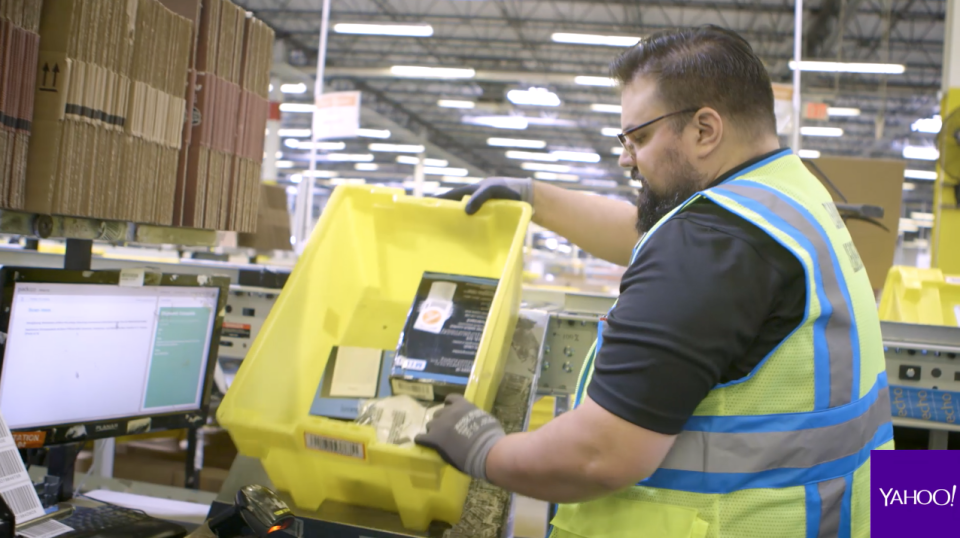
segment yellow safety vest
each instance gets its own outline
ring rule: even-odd
[[[705,198],[761,228],[798,258],[805,270],[807,289],[804,321],[745,377],[714,387],[696,409],[657,472],[624,492],[588,502],[560,506],[553,522],[553,537],[611,538],[616,537],[661,538],[865,538],[869,536],[869,461],[871,449],[893,449],[893,433],[881,333],[874,294],[852,240],[828,192],[789,150],[784,150],[710,189],[702,191],[659,221],[638,243],[633,258],[663,223],[695,200]],[[578,406],[592,377],[595,355],[602,345],[603,322],[595,346],[584,365],[574,403]]]

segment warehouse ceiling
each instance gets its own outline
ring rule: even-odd
[[[790,83],[793,45],[794,2],[782,0],[685,0],[669,1],[605,0],[333,0],[325,76],[328,90],[362,90],[365,113],[363,127],[395,126],[390,140],[350,139],[341,153],[368,155],[370,142],[423,143],[430,158],[437,150],[454,157],[448,166],[468,168],[470,175],[532,175],[538,167],[545,178],[579,179],[577,185],[627,188],[627,179],[617,165],[617,138],[603,134],[604,128],[619,130],[619,115],[593,105],[619,105],[617,88],[579,85],[574,77],[607,77],[609,64],[624,47],[554,42],[554,33],[641,37],[662,29],[711,23],[734,29],[749,41],[762,58],[775,82]],[[803,73],[803,101],[861,110],[859,115],[804,121],[803,125],[843,128],[841,137],[803,136],[803,147],[826,155],[901,158],[904,146],[933,146],[935,135],[912,131],[915,121],[938,114],[946,2],[942,0],[821,0],[805,3],[804,60],[905,64],[901,75]],[[234,0],[273,27],[283,47],[276,72],[291,82],[290,72],[315,74],[322,0]],[[413,166],[396,163],[397,154],[374,153],[375,172],[368,162],[357,170],[354,163],[324,163],[323,168],[338,170],[340,177],[366,178],[370,181],[401,181],[412,174]],[[396,37],[341,34],[333,30],[338,23],[389,24],[429,24],[433,31],[430,37]],[[392,65],[475,69],[473,78],[445,80],[397,77],[390,73]],[[508,150],[535,152],[567,151],[599,154],[599,162],[536,162],[506,156]],[[542,88],[559,96],[560,106],[518,106],[506,98],[509,91]],[[490,137],[545,141],[545,148],[509,148],[488,146]],[[309,127],[310,114],[283,113],[283,127]],[[307,153],[284,146],[284,160],[293,160],[296,173]],[[439,107],[439,100],[471,101],[473,109]],[[283,95],[286,102],[311,102],[309,92]],[[908,161],[908,169],[933,170],[932,161]],[[503,129],[481,124],[492,122],[526,125],[526,129]],[[522,120],[489,117],[522,116]],[[442,175],[426,178],[442,182]]]

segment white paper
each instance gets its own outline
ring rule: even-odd
[[[316,107],[313,118],[313,130],[318,140],[337,138],[355,137],[359,126],[361,91],[352,92],[331,92],[322,94],[315,103]]]
[[[372,398],[376,396],[378,376],[381,365],[381,349],[340,346],[337,351],[330,391],[330,397],[347,397]]]
[[[23,538],[52,538],[73,531],[74,529],[56,520],[49,520],[28,528],[17,531],[18,535]]]
[[[119,286],[124,287],[142,287],[144,283],[145,268],[138,268],[136,269],[122,269],[120,273],[119,282]]]
[[[123,492],[104,490],[95,490],[85,494],[87,496],[103,502],[129,508],[142,510],[152,517],[178,521],[186,521],[203,520],[211,508],[207,505],[191,502],[160,498]]]
[[[25,523],[44,515],[45,513],[17,449],[15,442],[1,414],[0,415],[0,493],[6,503],[14,513],[17,522]]]

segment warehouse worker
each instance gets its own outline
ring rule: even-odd
[[[457,469],[517,493],[562,504],[552,522],[552,536],[698,538],[869,536],[869,451],[893,448],[891,415],[880,330],[873,291],[850,236],[825,189],[790,150],[778,148],[770,78],[760,60],[740,36],[713,26],[653,34],[615,60],[612,71],[621,84],[623,154],[619,161],[642,185],[636,206],[596,196],[588,196],[526,179],[493,178],[449,194],[456,199],[472,192],[466,211],[472,214],[489,198],[516,198],[533,204],[534,221],[566,237],[596,256],[629,266],[622,279],[620,299],[601,322],[596,344],[585,362],[572,409],[535,431],[506,435],[493,417],[459,397],[451,397],[417,442],[435,449]]]

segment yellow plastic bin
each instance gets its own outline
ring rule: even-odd
[[[905,266],[895,266],[890,269],[885,282],[880,304],[880,320],[919,324],[960,326],[960,276],[944,275],[940,269],[921,269]]]
[[[260,459],[275,488],[290,493],[297,507],[315,511],[326,499],[398,512],[406,528],[425,531],[432,519],[456,524],[460,516],[470,479],[444,463],[434,451],[419,447],[405,448],[376,441],[374,428],[308,414],[332,346],[353,346],[394,350],[423,272],[430,271],[500,279],[466,391],[469,400],[488,410],[492,407],[519,310],[522,270],[522,248],[532,209],[525,203],[502,201],[489,202],[474,216],[464,214],[464,203],[406,196],[401,189],[346,185],[335,189],[305,250],[246,357],[216,416],[230,433],[241,454]]]

